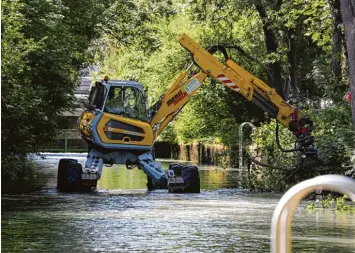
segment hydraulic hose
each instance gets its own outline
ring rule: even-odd
[[[236,49],[238,51],[244,56],[250,60],[253,61],[261,66],[267,73],[269,77],[272,81],[273,87],[275,83],[273,76],[269,70],[265,65],[249,54],[245,51],[239,46],[235,45],[231,45],[233,46],[227,46],[224,48]]]
[[[301,151],[303,150],[299,148],[293,149],[285,149],[281,146],[279,138],[279,127],[277,121],[276,123],[276,127],[275,131],[276,143],[279,149],[283,152],[294,152]]]
[[[286,171],[290,171],[290,172],[285,178],[281,179],[278,180],[276,184],[279,185],[282,179],[283,180],[287,181],[292,177],[302,168],[304,163],[304,159],[301,159],[300,163],[297,164],[290,167],[286,168],[277,167],[272,165],[263,163],[258,161],[254,158],[252,156],[245,148],[246,152],[246,154],[248,158],[249,159],[256,164],[262,167]]]
[[[264,167],[273,168],[271,169],[285,170],[285,168],[277,167],[276,166],[264,163],[261,162],[252,157],[252,156],[246,149],[246,154],[248,158],[249,159],[254,163],[260,166]]]
[[[267,67],[255,58],[242,49],[240,46],[235,45],[225,46],[217,44],[215,45],[209,46],[207,50],[209,53],[213,55],[216,51],[221,51],[224,56],[225,60],[227,60],[230,58],[228,54],[226,49],[235,49],[241,53],[241,55],[245,56],[248,59],[260,65],[267,73],[274,87],[275,81],[273,77],[273,76]]]
[[[226,47],[222,46],[224,45],[220,45],[216,44],[218,45],[213,45],[208,47],[207,51],[211,54],[213,55],[216,51],[221,51],[224,56],[225,60],[228,60],[229,58],[228,54],[226,50]]]

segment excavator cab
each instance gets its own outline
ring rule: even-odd
[[[130,86],[126,85],[124,86],[118,85],[120,86],[111,85],[109,89],[108,95],[105,102],[104,111],[105,112],[125,117],[144,121],[148,121],[148,114],[144,95],[142,91],[138,87],[134,86]]]
[[[89,108],[94,109],[101,110],[105,112],[129,118],[136,119],[148,122],[149,120],[149,115],[146,104],[145,97],[143,91],[143,87],[141,84],[133,82],[129,83],[126,81],[121,83],[116,81],[117,82],[108,82],[104,83],[100,82],[96,82],[95,86],[92,87],[89,98]]]
[[[132,81],[102,81],[95,84],[90,93],[88,107],[79,119],[79,131],[84,139],[90,144],[109,150],[150,150],[153,143],[153,132],[149,120],[150,116],[146,104],[146,100],[142,84]]]

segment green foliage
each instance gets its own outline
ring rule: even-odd
[[[293,153],[284,153],[280,151],[275,142],[275,136],[276,122],[273,120],[268,123],[265,123],[255,129],[251,136],[252,144],[249,148],[249,154],[255,159],[264,164],[270,165],[270,167],[253,166],[251,172],[251,184],[253,188],[271,191],[278,191],[283,190],[288,182],[286,182],[288,176],[294,168],[293,167],[298,161],[298,156]],[[292,140],[294,140],[290,133],[286,128],[280,127],[279,134],[281,144],[283,148],[288,149],[293,148],[293,144]]]
[[[272,190],[276,187],[281,189],[291,182],[296,182],[317,175],[317,171],[312,171],[313,167],[328,168],[334,168],[334,172],[342,166],[348,167],[355,166],[353,159],[355,148],[355,130],[352,126],[350,105],[345,102],[341,102],[335,105],[330,105],[323,109],[311,109],[307,111],[314,122],[315,127],[313,133],[315,140],[315,144],[318,151],[317,163],[312,163],[311,168],[305,167],[295,176],[288,179],[294,169],[293,166],[300,163],[300,156],[296,153],[284,153],[279,150],[275,141],[275,130],[276,124],[274,120],[268,123],[265,123],[255,129],[252,135],[252,140],[251,153],[255,159],[278,169],[255,167],[252,172],[253,176],[252,178],[254,187]],[[294,143],[295,139],[287,128],[280,128],[280,138],[281,146],[285,149],[289,149],[294,148]]]
[[[315,209],[315,205],[314,202],[310,201],[307,203],[306,209],[309,210],[314,210]]]
[[[335,201],[333,197],[331,197],[333,196],[329,194],[326,199],[322,199],[319,203],[319,206],[323,208],[329,208],[333,206]]]
[[[310,37],[319,47],[323,48],[328,51],[332,50],[331,49],[331,34],[332,22],[331,13],[330,2],[325,0],[318,0],[309,2],[301,0],[296,0],[292,1],[284,1],[281,9],[277,16],[278,21],[283,23],[285,27],[290,28],[302,28],[303,32],[306,37]]]
[[[355,210],[354,201],[352,204],[348,199],[350,198],[346,195],[344,195],[339,197],[335,197],[331,194],[328,194],[327,196],[319,201],[315,202],[313,201],[309,201],[306,206],[307,211],[308,210],[313,210],[317,208],[328,209],[334,209],[338,211],[347,212],[354,212]]]
[[[346,199],[349,197],[346,195],[344,195],[341,197],[336,198],[336,205],[335,209],[341,211],[347,211],[351,210],[351,206],[346,204]]]
[[[258,156],[261,161],[265,163],[270,164],[275,167],[283,168],[287,169],[289,167],[293,165],[297,162],[299,156],[294,153],[285,153],[281,151],[278,147],[276,143],[275,138],[276,121],[274,119],[268,123],[264,123],[253,132],[252,136],[252,140],[255,147],[253,151],[259,154]],[[285,149],[293,149],[296,139],[288,129],[283,127],[280,125],[279,133],[279,137],[281,146]]]
[[[105,5],[95,1],[73,1],[15,0],[15,1],[2,1],[2,71],[1,75],[2,83],[1,103],[2,121],[2,154],[4,169],[9,171],[4,174],[10,176],[18,170],[14,167],[6,164],[7,162],[13,165],[13,159],[21,160],[26,152],[34,152],[39,144],[50,140],[55,136],[59,117],[62,112],[71,108],[74,100],[73,93],[78,84],[78,70],[86,60],[86,50],[93,38],[98,35],[95,26],[99,19],[98,14],[102,12]]]
[[[320,110],[314,110],[310,113],[315,123],[314,135],[316,139],[316,145],[319,151],[318,157],[325,165],[334,166],[347,165],[347,166],[351,165],[351,158],[353,155],[355,148],[355,130],[352,126],[351,117],[351,108],[349,104],[344,101],[334,105],[328,106],[327,108]]]
[[[34,179],[35,175],[34,174],[34,163],[27,159],[27,157],[23,155],[13,155],[11,156],[2,156],[2,163],[1,174],[2,178],[7,180],[2,181],[7,184],[5,185],[10,185],[14,182],[20,181],[27,182],[28,182]]]

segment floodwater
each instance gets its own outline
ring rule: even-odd
[[[230,171],[212,167],[200,167],[201,183],[201,194],[168,194],[167,190],[145,191],[146,177],[141,170],[128,170],[120,166],[104,168],[103,177],[99,182],[97,191],[90,193],[59,193],[56,189],[56,172],[59,155],[47,155],[45,159],[38,158],[42,173],[37,179],[33,189],[25,194],[2,194],[1,244],[2,252],[160,252],[269,252],[270,225],[273,211],[281,196],[269,193],[252,193],[235,187],[234,179],[239,171]],[[328,210],[308,211],[299,206],[293,220],[293,252],[355,252],[355,215]],[[85,161],[85,156],[76,157],[80,161]],[[167,168],[169,162],[165,162],[163,167]]]

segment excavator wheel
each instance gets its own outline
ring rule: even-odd
[[[179,164],[171,164],[168,169],[174,171],[174,175],[177,177],[182,177],[183,179],[183,185],[182,190],[180,187],[176,188],[173,185],[172,187],[168,186],[169,192],[174,193],[174,192],[193,193],[200,193],[200,180],[198,168],[195,166]]]
[[[184,193],[200,193],[200,180],[198,168],[195,166],[185,166],[182,170],[182,176],[184,180]]]
[[[78,163],[78,161],[74,159],[60,159],[58,167],[57,182],[57,189],[60,191],[78,191],[82,190],[82,184],[81,179],[82,167],[80,163]]]

